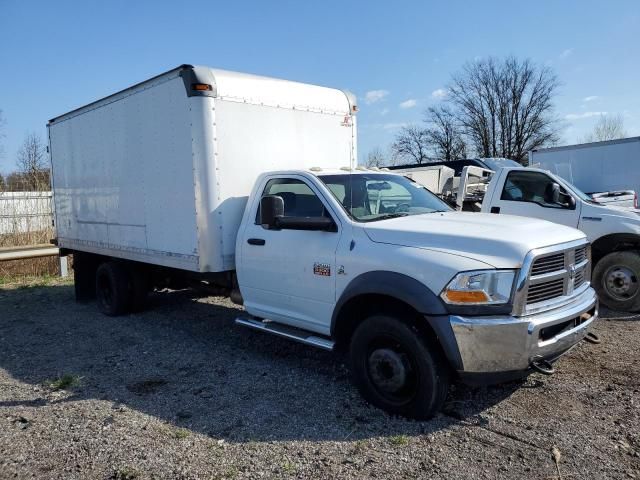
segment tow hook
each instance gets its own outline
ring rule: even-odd
[[[601,341],[600,337],[596,334],[592,332],[587,332],[587,333],[584,338],[585,341],[592,344],[599,344],[602,342]]]
[[[546,375],[551,375],[555,373],[555,370],[550,362],[546,360],[541,357],[536,357],[530,362],[530,367],[537,372]]]

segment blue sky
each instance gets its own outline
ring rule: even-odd
[[[565,124],[563,143],[572,143],[590,130],[600,112],[623,114],[628,135],[640,135],[640,1],[545,1],[527,2],[489,1],[406,2],[348,1],[223,1],[219,2],[105,1],[25,1],[0,0],[0,106],[6,119],[4,156],[0,161],[0,173],[14,169],[16,152],[26,133],[32,130],[45,137],[47,119],[183,63],[200,64],[348,89],[359,97],[359,154],[362,159],[373,147],[387,148],[401,125],[421,121],[424,109],[440,100],[438,92],[464,63],[477,57],[514,55],[551,66],[563,83],[556,101],[557,113]]]

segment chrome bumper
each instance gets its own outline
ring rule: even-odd
[[[595,291],[590,287],[571,303],[549,311],[522,317],[503,316],[495,317],[472,317],[450,316],[449,320],[457,343],[464,373],[498,373],[502,372],[527,371],[535,358],[554,360],[566,352],[584,338],[589,327],[598,318],[598,301]]]

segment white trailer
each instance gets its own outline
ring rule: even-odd
[[[529,166],[548,170],[563,178],[583,191],[590,194],[601,192],[618,192],[628,190],[640,191],[640,137],[632,137],[623,139],[557,147],[535,150],[529,153]]]
[[[53,119],[48,124],[55,206],[55,221],[58,245],[64,249],[94,253],[197,272],[229,271],[235,269],[235,244],[237,232],[247,199],[258,175],[265,171],[318,166],[349,167],[355,165],[356,153],[355,97],[344,91],[312,85],[209,68],[184,65]]]
[[[427,164],[416,167],[396,168],[393,169],[394,173],[405,174],[403,175],[424,186],[432,192],[439,194],[444,194],[447,189],[453,189],[457,188],[457,182],[455,182],[455,170],[444,165],[431,166]]]

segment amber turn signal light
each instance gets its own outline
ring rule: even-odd
[[[445,294],[448,300],[454,303],[483,303],[489,300],[486,294],[482,291],[468,291],[448,290]]]

